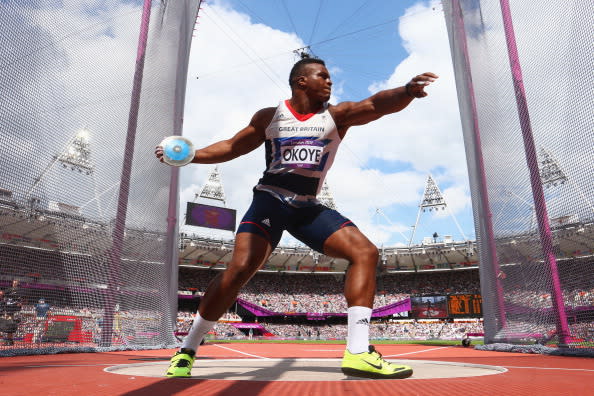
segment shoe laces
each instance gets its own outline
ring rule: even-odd
[[[177,361],[175,366],[178,367],[189,367],[191,363],[189,360],[185,359],[182,358]]]
[[[378,360],[380,360],[384,363],[391,366],[392,364],[383,358],[382,354],[378,351],[377,351],[373,345],[369,345],[369,353],[373,355],[377,355]]]

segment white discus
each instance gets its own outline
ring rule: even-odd
[[[193,160],[195,153],[194,146],[190,140],[181,136],[168,136],[160,144],[163,148],[163,161],[169,165],[181,167],[188,164]]]

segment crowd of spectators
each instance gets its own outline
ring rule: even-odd
[[[524,285],[516,284],[505,286],[504,282],[504,298],[506,302],[522,306],[545,309],[553,306],[551,290],[545,286],[536,285],[527,281]],[[575,307],[579,307],[594,306],[594,286],[581,288],[567,289],[562,290],[563,300],[566,306]]]
[[[51,341],[49,331],[52,321],[61,316],[75,318],[80,321],[80,334],[84,340],[82,343],[97,344],[101,341],[102,323],[104,319],[104,310],[99,308],[77,308],[69,306],[51,306],[40,316],[39,304],[24,304],[14,319],[18,325],[11,339],[20,340],[27,343],[39,343]],[[121,310],[117,309],[114,314],[114,342],[118,344],[134,343],[139,334],[149,335],[153,333],[157,333],[162,314],[153,310]]]
[[[344,281],[344,275],[317,274],[257,273],[240,292],[239,298],[258,305],[273,312],[294,313],[341,313],[346,312],[347,306],[343,293]],[[457,272],[401,274],[383,274],[377,278],[378,290],[375,301],[374,306],[379,307],[395,303],[405,299],[414,294],[430,293],[434,294],[459,293],[479,293],[479,282],[477,269]],[[200,295],[204,292],[210,281],[219,272],[214,270],[192,269],[181,267],[180,272],[180,289],[193,291]]]
[[[177,323],[176,332],[184,334],[188,332],[191,327],[193,321],[196,314],[191,312],[185,311],[178,311],[177,318]],[[216,325],[221,329],[230,329],[227,324],[235,322],[241,322],[242,320],[240,316],[233,312],[225,312]],[[232,330],[236,327],[231,326]]]
[[[343,294],[344,274],[313,274],[257,273],[241,292],[238,297],[274,312],[285,313],[345,313],[347,308]],[[377,280],[377,293],[374,306],[381,307],[403,300],[411,296],[424,294],[443,295],[450,293],[480,293],[478,270],[459,271],[379,274]],[[28,338],[34,342],[42,342],[47,324],[46,315],[57,315],[76,316],[82,319],[82,331],[93,335],[90,342],[99,343],[104,312],[99,308],[78,308],[58,303],[50,298],[50,304],[31,298],[39,290],[29,287],[18,312],[18,328],[8,341]],[[482,334],[482,322],[421,321],[412,320],[408,321],[382,321],[373,323],[369,331],[373,339],[458,339],[468,332]],[[553,307],[550,286],[542,280],[547,277],[539,273],[540,267],[534,266],[534,276],[530,278],[521,276],[527,269],[518,267],[506,267],[499,278],[505,292],[504,297],[506,303],[533,310]],[[146,310],[120,310],[117,306],[114,321],[114,335],[122,344],[133,339],[140,332],[160,331],[157,327],[162,323],[161,312]],[[261,324],[271,333],[278,338],[343,339],[346,335],[346,324],[317,324],[313,322],[305,324]],[[568,273],[583,273],[583,269],[568,266],[563,274],[563,297],[566,305],[572,307],[594,307],[594,286],[586,279],[569,277]],[[220,272],[214,270],[182,268],[179,277],[181,290],[189,290],[199,296],[203,293],[211,279]],[[531,322],[509,321],[507,329],[518,333],[541,334],[544,339],[550,336],[555,324],[547,323],[539,324],[537,320],[548,320],[544,313]],[[244,338],[248,335],[231,324],[243,320],[237,313],[228,312],[219,320],[210,337]],[[591,322],[570,323],[571,336],[592,341],[594,330]],[[181,334],[188,332],[195,314],[188,312],[179,312],[176,331]]]
[[[370,339],[375,340],[389,339],[410,340],[417,340],[440,339],[454,340],[463,338],[466,333],[483,333],[482,321],[476,320],[470,320],[466,322],[451,322],[443,321],[427,322],[412,320],[403,323],[391,322],[373,322],[370,326]],[[260,323],[274,338],[285,339],[335,340],[345,340],[347,333],[347,324],[327,324],[317,325],[295,324],[282,324]]]

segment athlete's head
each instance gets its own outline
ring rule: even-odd
[[[289,85],[293,88],[297,82],[299,77],[305,76],[307,73],[307,65],[316,64],[321,65],[325,67],[325,63],[323,60],[316,58],[303,58],[294,64],[290,72],[289,79]]]
[[[302,90],[308,92],[308,96],[312,95],[322,101],[328,101],[330,97],[332,82],[328,71],[323,60],[314,58],[304,58],[297,62],[293,67],[290,73],[289,79],[289,83],[293,92],[296,90]]]

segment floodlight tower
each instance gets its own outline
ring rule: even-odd
[[[568,180],[566,175],[562,170],[557,161],[554,157],[551,152],[541,147],[540,150],[540,173],[542,184],[547,188],[560,184],[564,184]]]
[[[413,227],[412,233],[409,242],[409,246],[411,246],[419,223],[421,212],[445,210],[447,209],[447,204],[438,186],[430,174],[429,173],[425,186],[424,194],[419,207],[415,224]],[[467,239],[459,224],[453,214],[447,210],[454,221],[459,231],[465,240]]]
[[[221,207],[221,203],[223,208],[226,208],[226,198],[223,185],[221,176],[217,166],[215,166],[210,172],[204,184],[200,190],[195,194],[193,202],[195,203],[201,198],[213,201],[221,202],[215,206]],[[184,223],[187,219],[187,212],[184,216]],[[184,226],[183,222],[180,226]]]
[[[590,209],[594,212],[594,207],[592,203],[579,187],[573,184],[562,169],[559,163],[551,151],[548,150],[543,147],[540,147],[539,154],[540,176],[542,184],[545,188],[555,187],[559,185],[563,185],[566,183],[576,191],[587,204]]]
[[[332,194],[326,181],[324,181],[323,186],[319,195],[318,194],[318,199],[320,203],[328,207],[328,208],[336,210],[336,205]]]
[[[88,176],[93,173],[94,166],[91,159],[91,153],[89,141],[89,132],[85,126],[75,134],[73,138],[71,138],[65,148],[58,154],[54,156],[52,160],[40,175],[35,179],[28,192],[29,195],[54,166],[58,162],[62,164],[64,168],[70,167],[71,170],[77,170],[81,173],[85,172]]]
[[[89,176],[93,171],[93,164],[91,160],[91,153],[89,141],[89,132],[85,127],[76,133],[74,137],[67,146],[66,150],[57,156],[56,160],[61,163],[65,168],[69,167],[73,170],[77,170],[82,173],[83,171]]]
[[[207,180],[200,191],[195,194],[194,202],[199,198],[204,198],[218,201],[222,202],[224,207],[226,206],[226,199],[222,182],[219,171],[218,170],[218,166],[215,166],[208,176]]]

